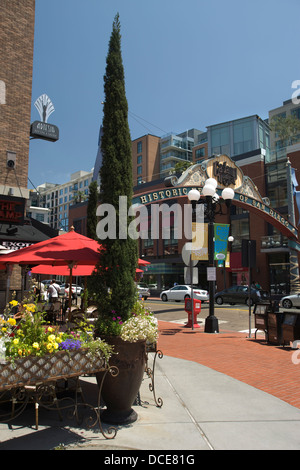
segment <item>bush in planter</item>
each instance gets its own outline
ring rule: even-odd
[[[136,300],[131,315],[127,320],[123,321],[121,316],[114,311],[112,311],[110,316],[106,315],[102,316],[100,312],[100,314],[96,324],[95,331],[97,335],[114,336],[119,336],[124,341],[132,343],[140,340],[144,340],[150,343],[156,342],[158,337],[158,329],[157,320],[149,309],[147,309],[142,301]]]

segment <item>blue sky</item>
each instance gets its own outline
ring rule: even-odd
[[[205,131],[206,126],[255,114],[265,119],[269,110],[281,106],[283,101],[291,98],[293,81],[300,80],[299,48],[300,40],[299,16],[300,12],[300,0],[150,0],[36,0],[36,13],[31,122],[40,119],[33,102],[45,92],[53,102],[55,111],[47,121],[60,127],[60,140],[54,143],[40,140],[30,140],[29,168],[30,188],[45,182],[62,183],[69,181],[71,173],[80,170],[89,171],[93,168],[97,152],[99,128],[102,120],[103,83],[109,39],[115,14],[120,13],[123,59],[126,83],[126,92],[129,108],[129,123],[132,140],[148,133],[161,136],[169,132],[179,133],[193,127]]]

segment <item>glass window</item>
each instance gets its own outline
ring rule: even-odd
[[[241,122],[237,122],[233,124],[233,133],[234,151],[234,155],[239,155],[237,154],[245,153],[253,149],[252,122],[248,120],[245,120]]]
[[[36,220],[43,222],[44,222],[44,214],[41,214],[37,213],[36,216]]]
[[[139,141],[137,144],[137,153],[141,153],[142,151],[142,141]]]
[[[64,192],[66,195],[68,192],[68,187],[65,187]]]
[[[212,129],[211,133],[212,153],[215,154],[225,154],[230,155],[230,142],[229,125],[225,125],[227,126],[216,126],[218,127]]]
[[[240,251],[241,249],[242,243],[242,239],[249,239],[249,219],[250,218],[246,217],[244,218],[236,219],[232,219],[231,222],[231,233],[234,238],[234,240],[232,244],[232,252]]]
[[[300,107],[297,108],[292,110],[291,109],[291,114],[297,118],[300,119]]]
[[[205,147],[204,147],[197,149],[195,152],[195,154],[196,160],[201,159],[205,157]]]
[[[137,174],[142,174],[142,166],[138,166],[137,169]]]
[[[139,155],[137,158],[137,164],[141,164],[142,162],[142,155]]]

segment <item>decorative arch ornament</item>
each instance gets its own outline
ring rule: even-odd
[[[202,188],[207,178],[215,178],[218,183],[217,191],[220,196],[222,190],[226,187],[231,187],[235,192],[234,200],[232,202],[252,212],[256,212],[260,216],[273,225],[281,232],[290,239],[296,240],[298,236],[298,229],[286,219],[281,214],[271,207],[270,200],[266,197],[262,197],[257,187],[249,177],[244,175],[242,171],[231,158],[226,155],[218,155],[188,168],[179,178],[173,175],[165,179],[166,186],[170,187],[191,189],[194,187]]]

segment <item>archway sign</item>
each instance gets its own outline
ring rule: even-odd
[[[300,246],[297,241],[298,235],[298,229],[293,225],[278,212],[271,207],[269,199],[260,195],[257,187],[249,177],[244,175],[241,169],[226,155],[219,155],[206,160],[190,167],[178,178],[175,176],[166,177],[165,182],[166,187],[151,192],[147,192],[137,195],[133,199],[133,204],[143,204],[158,203],[164,200],[181,197],[186,197],[191,189],[196,188],[200,191],[208,177],[215,178],[218,182],[217,192],[221,195],[221,191],[226,187],[231,187],[235,192],[233,203],[251,212],[255,213],[277,228],[280,232],[288,238],[293,245],[293,249],[300,251]]]

